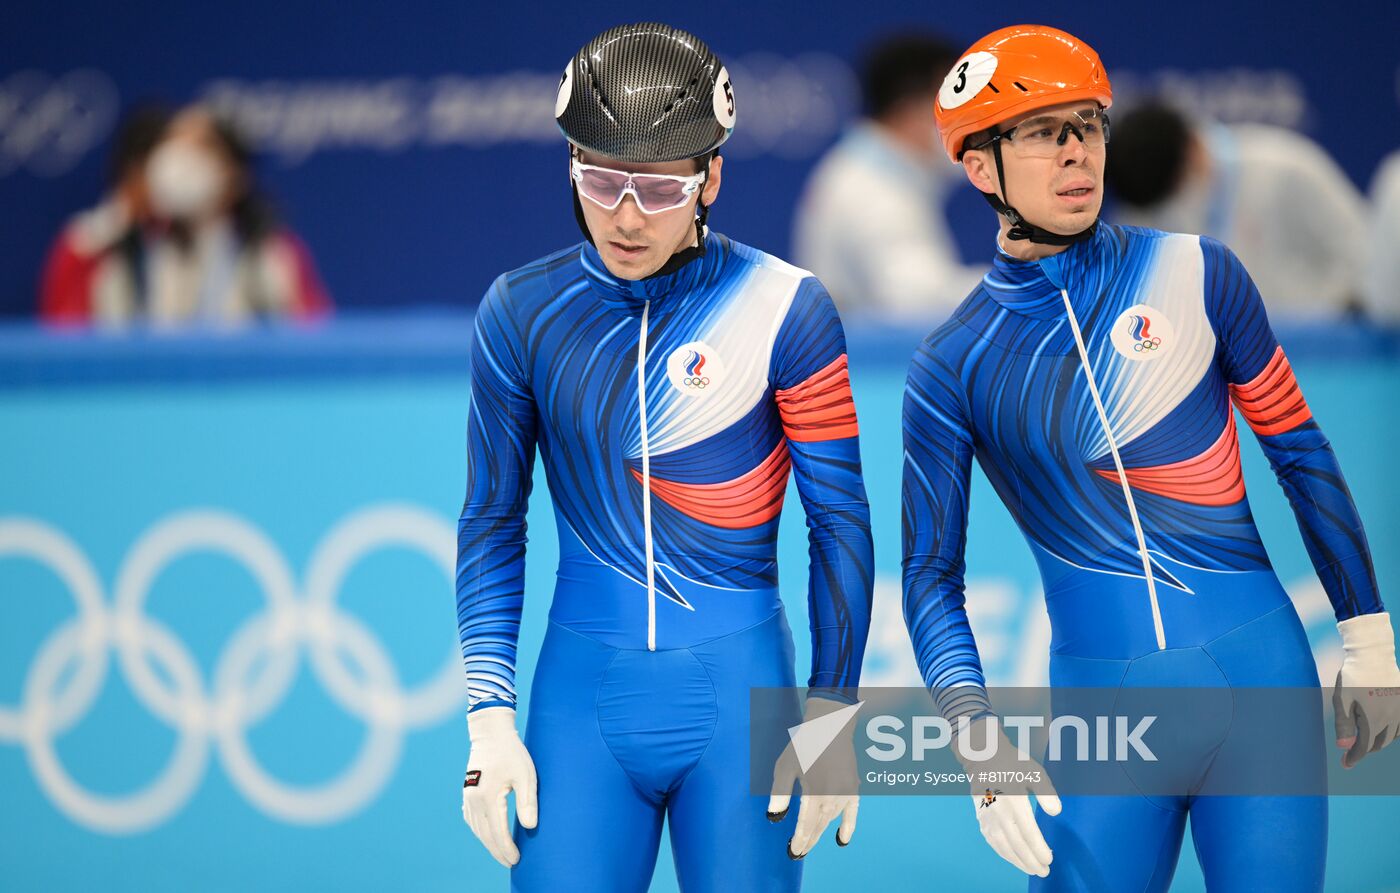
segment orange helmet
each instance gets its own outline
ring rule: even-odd
[[[935,121],[948,155],[955,162],[960,159],[965,138],[1035,108],[1090,99],[1107,109],[1112,103],[1111,85],[1096,52],[1082,41],[1059,29],[1036,25],[1016,25],[996,31],[974,43],[946,76],[935,102]]]

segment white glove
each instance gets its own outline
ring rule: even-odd
[[[974,780],[971,793],[975,813],[983,836],[998,855],[1028,875],[1048,876],[1053,855],[1038,826],[1028,795],[1035,792],[1037,802],[1048,815],[1055,816],[1061,812],[1061,803],[1043,767],[1032,758],[1017,759],[1015,747],[1000,729],[998,723],[995,753],[984,761],[973,762],[964,759],[960,752],[954,751],[969,773],[985,770],[1018,772],[1038,781],[987,783]],[[969,727],[973,749],[981,750],[978,743],[986,741],[987,730],[981,726],[991,722],[991,716],[973,720]]]
[[[1337,746],[1346,750],[1342,758],[1343,767],[1352,768],[1368,753],[1382,749],[1395,739],[1400,731],[1400,667],[1397,667],[1394,636],[1388,612],[1353,617],[1338,624],[1345,655],[1333,695]]]
[[[463,789],[463,816],[472,831],[495,859],[508,868],[519,862],[519,852],[513,841],[508,821],[507,794],[513,789],[516,794],[517,820],[521,826],[533,829],[537,823],[537,779],[534,764],[515,728],[515,709],[507,707],[488,707],[467,715],[471,745]]]
[[[855,830],[859,803],[859,780],[854,747],[854,718],[860,704],[850,705],[814,696],[808,700],[802,725],[789,731],[797,735],[787,745],[774,768],[772,793],[767,809],[768,820],[776,823],[784,818],[789,808],[793,788],[799,778],[804,780],[796,829],[788,844],[788,856],[799,860],[809,852],[833,819],[842,816],[836,837],[838,846],[848,846]],[[812,748],[802,747],[805,735],[811,735]],[[804,759],[808,764],[805,771],[802,766]]]

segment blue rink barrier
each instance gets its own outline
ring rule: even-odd
[[[344,889],[501,890],[507,878],[461,822],[459,793],[467,743],[452,586],[456,517],[463,491],[469,316],[348,317],[314,328],[265,328],[233,336],[103,335],[0,328],[0,828],[0,890]],[[1367,526],[1383,595],[1400,579],[1400,490],[1390,465],[1400,361],[1396,334],[1349,326],[1308,326],[1280,330],[1310,404],[1335,447]],[[1020,875],[985,846],[964,797],[871,797],[863,803],[854,846],[839,851],[826,839],[807,860],[804,890],[904,890],[935,885],[955,890],[1024,889]],[[890,329],[850,332],[851,365],[875,535],[878,583],[865,682],[874,685],[918,684],[899,606],[899,418],[905,366],[921,331]],[[979,471],[975,476],[968,562],[968,605],[991,683],[1044,684],[1049,631],[1031,553]],[[1325,682],[1335,673],[1340,651],[1330,607],[1312,572],[1286,503],[1251,437],[1242,444],[1247,488],[1268,549],[1308,628]],[[1400,818],[1398,798],[1334,798],[1331,808],[1328,891],[1374,891],[1396,883],[1400,854],[1387,845]],[[531,533],[519,676],[526,693],[543,632],[557,543],[542,479],[530,510]],[[795,495],[783,520],[780,552],[801,677],[806,675],[805,530]],[[1204,890],[1191,848],[1185,847],[1173,890]],[[676,889],[664,842],[652,889]]]

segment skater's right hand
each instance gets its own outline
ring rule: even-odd
[[[766,813],[770,822],[781,822],[787,813],[795,785],[800,779],[803,786],[795,831],[788,844],[788,856],[795,860],[804,858],[831,823],[839,817],[836,841],[841,848],[849,845],[855,830],[859,803],[859,779],[854,746],[854,717],[861,703],[850,705],[818,697],[810,697],[800,729],[816,722],[839,724],[815,732],[824,745],[806,756],[812,762],[804,768],[795,737],[783,751],[774,769],[772,790]]]
[[[473,832],[494,858],[504,866],[511,867],[519,861],[519,852],[512,839],[508,818],[507,794],[514,789],[516,796],[517,820],[522,827],[533,829],[537,823],[537,779],[534,764],[515,728],[515,710],[509,707],[488,707],[467,715],[471,745],[463,789],[463,817]]]

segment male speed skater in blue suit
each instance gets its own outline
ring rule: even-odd
[[[1391,623],[1378,594],[1367,541],[1340,468],[1270,327],[1259,292],[1232,251],[1211,238],[1108,225],[1099,221],[1112,89],[1098,56],[1085,42],[1051,27],[1015,26],[986,35],[953,66],[938,95],[934,114],[945,148],[998,213],[1000,228],[992,270],[947,321],[924,340],[910,368],[904,407],[904,610],[921,671],[946,718],[991,719],[980,662],[964,608],[963,584],[969,477],[974,456],[1021,528],[1039,564],[1052,631],[1051,689],[1214,688],[1318,689],[1317,672],[1304,630],[1264,551],[1244,492],[1234,409],[1247,421],[1288,497],[1313,564],[1334,608],[1346,655],[1336,687],[1337,739],[1346,766],[1393,741],[1400,718],[1400,682]],[[1170,886],[1188,816],[1207,886],[1214,891],[1320,891],[1327,843],[1325,796],[1037,795],[1038,817],[1024,788],[993,797],[974,791],[982,834],[999,854],[1030,876],[1031,890],[1164,891]],[[1287,737],[1257,746],[1301,749],[1319,769],[1324,759],[1320,725],[1301,715]],[[1202,748],[1199,781],[1209,783],[1212,751]]]
[[[770,799],[750,792],[750,689],[795,686],[793,644],[778,591],[775,537],[789,474],[795,477],[809,529],[812,664],[805,715],[810,719],[845,707],[858,683],[871,612],[872,548],[842,327],[827,291],[808,273],[710,230],[705,221],[721,185],[720,147],[735,126],[735,94],[724,66],[697,36],[655,23],[619,26],[594,38],[570,60],[559,85],[555,117],[569,144],[574,210],[586,240],[498,277],[478,309],[473,350],[467,494],[459,525],[458,622],[468,680],[470,750],[463,800],[464,819],[521,891],[645,891],[650,884],[664,820],[668,824],[681,888],[687,891],[798,890],[804,855],[834,818],[843,847],[855,830],[857,797],[851,793],[804,792],[795,816],[787,811],[796,778],[781,778]],[[559,531],[560,559],[547,631],[532,684],[525,738],[516,733],[515,655],[522,607],[526,508],[536,450],[543,460]],[[517,826],[509,828],[507,794],[516,794]],[[785,726],[804,715],[795,696]]]

